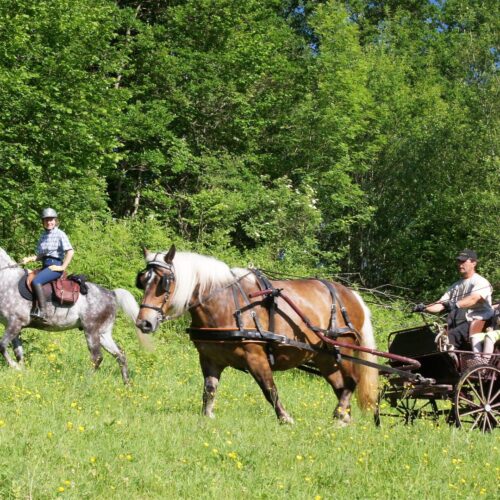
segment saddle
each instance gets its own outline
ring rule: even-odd
[[[74,304],[78,300],[80,293],[80,284],[72,276],[68,277],[65,271],[60,278],[54,281],[44,284],[42,288],[47,299],[60,306],[69,306]],[[33,300],[32,282],[39,271],[38,270],[28,273],[26,277],[21,278],[20,286],[22,282],[25,288],[25,292],[29,292],[29,297],[24,294],[21,285],[20,288],[21,295],[29,300]]]

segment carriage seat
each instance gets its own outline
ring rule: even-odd
[[[489,326],[495,326],[494,324],[498,319],[500,315],[500,302],[492,305],[494,311],[494,315],[491,319],[487,320],[476,319],[471,321],[469,327],[469,336],[480,333],[484,333]]]
[[[469,329],[469,336],[474,334],[481,333],[485,331],[487,326],[489,322],[490,321],[486,320],[475,319],[470,322]]]

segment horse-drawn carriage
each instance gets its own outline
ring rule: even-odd
[[[446,340],[446,327],[436,324],[393,332],[388,338],[388,353],[409,357],[419,363],[409,368],[406,374],[401,374],[401,361],[390,361],[375,414],[375,424],[383,426],[400,421],[411,423],[418,418],[428,418],[437,422],[443,415],[449,424],[488,432],[500,426],[500,355],[498,351],[488,355],[462,350],[450,350]]]
[[[496,365],[499,355],[492,355],[492,364],[465,369],[466,360],[473,356],[471,352],[455,351],[454,355],[440,349],[435,342],[436,335],[429,326],[393,333],[388,352],[377,351],[375,347],[369,312],[359,295],[339,284],[318,279],[269,280],[256,269],[231,269],[224,263],[212,258],[183,252],[177,253],[173,245],[169,252],[154,253],[145,250],[146,268],[137,275],[137,286],[145,291],[137,325],[144,333],[152,333],[173,311],[177,316],[189,311],[192,321],[188,332],[198,351],[204,379],[203,414],[213,416],[214,397],[222,371],[228,366],[247,371],[255,378],[282,423],[293,421],[280,403],[272,372],[297,367],[322,375],[331,386],[339,400],[333,416],[344,424],[350,422],[350,398],[356,386],[361,407],[375,409],[377,423],[389,415],[400,415],[408,422],[429,412],[435,419],[445,412],[449,422],[490,430],[497,426],[500,397],[500,370]],[[387,383],[377,404],[377,371],[386,375]],[[452,409],[441,409],[440,399],[453,401]],[[377,357],[389,359],[388,365],[377,364]]]

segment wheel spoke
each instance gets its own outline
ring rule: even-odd
[[[481,419],[481,415],[480,413],[476,419],[475,419],[474,423],[471,428],[472,431],[476,426],[480,420]]]
[[[472,400],[470,400],[460,394],[459,397],[459,402],[460,404],[464,404],[466,403],[472,406],[480,407],[478,406],[481,406]]]
[[[467,383],[469,387],[476,396],[482,403],[483,401],[483,400],[472,383],[468,380],[467,379]]]
[[[492,398],[489,398],[489,401],[493,401],[497,399],[497,398],[500,394],[500,390],[498,390]]]
[[[492,425],[490,421],[490,414],[487,414],[486,416],[486,420],[488,424],[489,429],[490,433],[492,431],[494,427]]]
[[[475,409],[461,413],[462,416],[466,416],[475,414],[479,413],[484,412],[484,409],[481,407],[477,407],[479,408]]]
[[[484,392],[483,383],[482,377],[481,370],[478,370],[477,372],[479,383],[479,389],[481,396],[481,401],[484,402],[485,396]]]
[[[491,395],[493,388],[494,387],[497,373],[495,372],[493,372],[490,380],[490,384],[487,398],[489,402],[490,400],[491,402]]]

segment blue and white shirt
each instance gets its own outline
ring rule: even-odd
[[[37,244],[36,254],[39,259],[42,259],[50,257],[63,261],[64,259],[65,252],[73,249],[73,248],[65,232],[56,227],[51,230],[45,230],[42,234]]]

